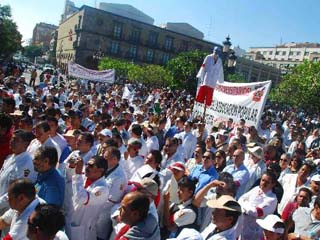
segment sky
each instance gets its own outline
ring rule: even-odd
[[[187,22],[205,34],[205,39],[213,42],[222,44],[226,36],[230,35],[233,46],[239,46],[246,50],[250,47],[274,46],[281,43],[296,42],[320,42],[320,0],[314,0],[219,0],[117,0],[103,1],[93,0],[74,0],[75,6],[80,7],[85,4],[92,7],[98,6],[99,2],[104,2],[130,4],[155,19],[155,25],[168,22]],[[62,13],[63,13],[65,1],[61,0],[0,0],[0,5],[4,5],[9,4],[12,9],[12,14],[13,20],[18,24],[18,29],[22,34],[24,39],[31,39],[33,29],[37,23],[42,22],[58,25]]]

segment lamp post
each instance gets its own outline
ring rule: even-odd
[[[98,68],[98,62],[102,59],[100,58],[104,57],[104,53],[101,48],[100,46],[98,51],[94,52],[93,56],[94,64],[95,62],[95,67]]]
[[[232,44],[229,36],[227,36],[225,41],[223,41],[223,56],[222,61],[223,59],[224,75],[226,80],[228,80],[228,75],[230,74],[234,74],[235,72],[235,68],[237,56],[236,56],[234,51],[231,48]]]

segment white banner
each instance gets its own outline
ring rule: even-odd
[[[206,108],[206,114],[205,118],[206,124],[206,128],[209,129],[217,122],[226,121],[230,118],[234,119],[234,123],[239,123],[240,119],[244,119],[247,126],[258,126],[263,110],[271,85],[271,81],[264,81],[266,82],[242,83],[235,83],[225,82],[221,84],[217,84],[216,88],[214,89],[213,100],[212,104]],[[204,108],[204,104],[195,102],[193,113],[193,117],[199,116],[203,116]]]
[[[98,82],[113,84],[115,80],[115,70],[113,69],[99,71],[88,69],[80,65],[70,62],[68,64],[68,73],[69,75],[74,77],[93,81]]]

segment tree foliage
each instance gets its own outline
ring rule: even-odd
[[[115,69],[117,77],[126,78],[130,79],[130,80],[146,84],[151,84],[157,86],[167,86],[171,84],[171,77],[169,73],[162,66],[146,64],[144,65],[138,65],[125,61],[106,57],[100,60],[99,67],[100,70],[107,69]]]
[[[179,88],[183,88],[188,90],[195,91],[197,86],[197,81],[196,76],[202,64],[205,56],[209,53],[197,51],[187,52],[181,53],[171,60],[166,64],[166,68],[170,73],[172,77],[173,81],[172,85]]]
[[[10,6],[6,5],[2,6],[0,4],[0,59],[5,59],[9,57],[18,50],[21,49],[21,42],[22,36],[18,30],[17,31],[17,26],[15,22],[11,19],[11,10]]]
[[[232,74],[228,74],[227,76],[227,79],[224,80],[227,81],[235,83],[243,83],[247,82],[244,77],[241,73],[236,73]]]
[[[42,56],[43,52],[42,48],[41,46],[33,45],[29,45],[24,48],[24,55],[30,59],[31,60],[32,60],[36,57],[38,56]]]
[[[291,73],[285,75],[279,86],[271,91],[270,97],[271,101],[296,107],[305,109],[305,111],[312,112],[319,112],[320,108],[320,62],[315,62],[305,61],[304,63],[295,67],[291,69]]]

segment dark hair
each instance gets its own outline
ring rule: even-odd
[[[15,107],[16,104],[14,99],[10,97],[5,97],[7,98],[3,98],[3,103],[7,103],[5,104],[12,106],[10,107]]]
[[[314,202],[314,207],[317,207],[315,206],[320,207],[320,196],[317,196]]]
[[[306,187],[303,187],[299,189],[298,194],[303,191],[304,193],[305,191],[308,195],[309,202],[310,202],[312,198],[312,194],[313,195],[311,190],[310,189]]]
[[[58,120],[54,117],[48,117],[47,120],[48,123],[50,121],[56,123],[54,124],[58,126]]]
[[[93,159],[97,168],[101,168],[103,169],[103,173],[102,176],[103,176],[105,172],[108,168],[108,164],[107,161],[105,161],[104,157],[100,156],[94,156],[90,158]]]
[[[133,211],[138,211],[141,218],[139,219],[141,220],[146,218],[148,214],[150,202],[148,196],[145,194],[138,191],[134,191],[127,194],[132,196],[132,200],[133,201],[129,202],[128,207]]]
[[[103,142],[105,143],[107,147],[112,147],[110,146],[114,147],[117,147],[118,149],[118,143],[116,142],[117,141],[111,138],[108,139],[107,139]]]
[[[33,183],[29,180],[25,178],[19,178],[21,179],[16,179],[11,182],[9,186],[8,191],[9,192],[15,197],[16,197],[21,194],[25,195],[27,198],[31,200],[31,199],[35,198],[36,194],[36,191]]]
[[[1,113],[0,116],[0,127],[3,128],[7,129],[6,133],[8,133],[11,128],[13,124],[13,122],[9,115],[5,114],[6,113]]]
[[[133,131],[131,132],[138,136],[141,136],[142,132],[142,129],[140,125],[138,124],[133,124],[132,127],[131,131]]]
[[[237,222],[238,218],[241,214],[240,212],[236,211],[225,210],[225,217],[231,217],[233,218],[232,225],[233,227]]]
[[[109,147],[105,150],[108,151],[109,151],[112,157],[116,157],[118,161],[120,160],[121,156],[120,150],[116,147],[112,146]]]
[[[30,143],[30,138],[29,133],[24,130],[20,129],[18,129],[14,131],[13,134],[17,136],[16,137],[20,138],[23,142]]]
[[[178,182],[178,187],[185,187],[189,190],[192,191],[192,195],[193,195],[196,187],[197,180],[195,179],[191,179],[186,176],[183,176]]]
[[[89,132],[83,132],[79,134],[84,137],[85,141],[91,145],[89,146],[93,146],[94,142],[94,136]]]
[[[43,146],[39,147],[36,153],[39,153],[40,157],[40,160],[47,158],[49,159],[49,164],[51,167],[55,167],[58,161],[58,155],[57,151],[54,147],[48,146],[41,145]]]
[[[38,128],[44,129],[42,130],[45,132],[49,132],[50,131],[50,127],[47,121],[42,121],[38,123],[37,123],[35,127]]]
[[[307,161],[305,162],[304,162],[302,166],[307,166],[308,167],[310,171],[309,175],[316,169],[316,165],[312,162],[311,161]]]
[[[151,154],[154,156],[155,160],[156,163],[161,164],[162,160],[162,156],[161,151],[157,150],[151,150],[150,153]]]
[[[273,171],[267,170],[267,171],[263,173],[263,175],[267,175],[268,176],[272,179],[272,183],[276,183],[277,181],[277,177],[275,173]]]
[[[56,233],[64,227],[65,223],[65,218],[62,211],[58,206],[50,204],[39,204],[35,209],[35,216],[33,219],[32,225],[37,226],[44,235],[48,237],[52,237],[56,235]]]

